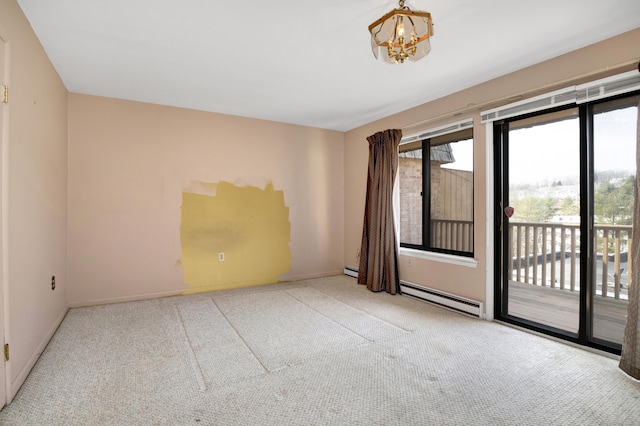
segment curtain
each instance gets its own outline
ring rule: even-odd
[[[639,103],[638,110],[636,158],[636,174],[634,194],[634,203],[632,233],[631,258],[631,267],[630,284],[628,296],[629,301],[627,317],[623,341],[621,357],[619,366],[625,372],[636,379],[640,379],[640,318],[639,314],[640,296],[640,179],[639,173],[640,171],[640,105]]]
[[[368,289],[375,292],[386,291],[391,294],[401,293],[398,272],[398,252],[393,213],[393,188],[398,166],[398,148],[402,135],[402,130],[390,129],[375,134],[367,138],[369,145],[369,160],[366,199],[358,278],[358,284],[366,284]]]

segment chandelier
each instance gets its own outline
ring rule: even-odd
[[[416,61],[426,56],[431,51],[430,38],[433,34],[433,26],[430,12],[421,11],[413,11],[406,5],[404,0],[399,0],[399,7],[389,12],[373,23],[368,28],[371,35],[371,47],[376,60],[379,56],[379,50],[382,50],[382,59],[389,63],[402,63],[407,59],[411,61]]]

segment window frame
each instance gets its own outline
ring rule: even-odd
[[[427,258],[467,266],[475,266],[476,262],[468,258],[474,258],[475,252],[475,232],[476,228],[475,217],[475,166],[472,170],[471,196],[471,232],[470,251],[431,247],[431,180],[432,176],[431,163],[431,143],[434,138],[438,141],[434,146],[468,140],[472,140],[472,158],[475,158],[474,119],[470,118],[459,122],[453,123],[404,137],[400,143],[399,151],[403,145],[420,143],[422,154],[422,238],[422,244],[418,244],[402,242],[402,235],[399,231],[398,241],[400,249],[400,254],[421,258]],[[463,134],[470,131],[470,138],[460,138],[452,137],[451,141],[447,141],[447,136],[452,136],[458,133]],[[402,215],[401,207],[398,203],[398,216]],[[398,199],[401,190],[398,184]],[[401,227],[399,223],[398,231]]]

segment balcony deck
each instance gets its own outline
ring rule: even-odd
[[[515,281],[509,281],[509,314],[518,317],[577,333],[579,320],[579,292],[522,283]],[[593,336],[604,340],[621,343],[627,314],[627,300],[604,297],[595,295],[594,304]]]
[[[509,295],[508,314],[577,334],[579,325],[579,291],[581,280],[581,229],[580,224],[560,222],[545,223],[510,220],[508,224],[508,239],[506,256],[505,275],[509,277]],[[627,313],[629,287],[633,285],[633,265],[628,252],[632,244],[632,226],[596,223],[593,229],[593,243],[589,275],[594,288],[591,337],[614,343],[622,343]],[[473,239],[473,223],[453,220],[432,220],[431,237],[433,246],[454,250],[471,250]]]

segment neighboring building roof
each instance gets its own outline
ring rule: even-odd
[[[438,145],[431,147],[430,152],[430,161],[436,161],[442,163],[451,163],[455,162],[455,158],[452,151],[451,145],[448,143],[444,144]],[[411,151],[403,152],[399,154],[400,157],[405,158],[414,158],[418,159],[422,158],[422,150],[413,150]]]

